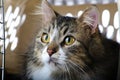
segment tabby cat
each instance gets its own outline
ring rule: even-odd
[[[100,34],[98,27],[98,23],[99,13],[97,8],[93,6],[90,7],[85,10],[81,16],[77,18],[73,17],[63,16],[54,11],[46,0],[43,0],[42,4],[41,6],[43,15],[42,18],[43,21],[42,26],[36,37],[34,46],[33,50],[28,53],[27,66],[27,76],[28,80],[115,80],[117,76],[118,60],[119,46],[120,45],[115,42],[107,39]]]

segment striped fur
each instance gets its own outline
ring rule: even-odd
[[[37,80],[115,80],[117,72],[117,65],[118,59],[119,45],[113,41],[109,40],[108,40],[101,35],[97,27],[98,23],[98,12],[96,8],[95,7],[91,7],[85,10],[81,17],[77,18],[75,18],[64,16],[59,15],[54,12],[50,6],[46,1],[43,1],[43,5],[47,6],[47,8],[43,7],[43,13],[44,13],[43,17],[46,22],[43,23],[43,27],[38,33],[35,40],[35,47],[34,47],[32,52],[29,53],[29,56],[27,64],[27,73],[28,79]],[[67,36],[72,36],[75,40],[73,44],[69,45],[65,45],[65,40]],[[49,42],[47,43],[42,42],[41,40],[43,33],[47,34],[50,38]],[[47,52],[48,48],[52,49],[56,49],[55,50],[54,54],[50,55],[49,56],[49,52]],[[45,11],[50,12],[50,14],[44,12]],[[47,16],[48,17],[50,18],[48,20]]]

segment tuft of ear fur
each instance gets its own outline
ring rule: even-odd
[[[43,17],[42,15],[43,19],[44,24],[45,23],[49,23],[56,18],[56,15],[54,11],[47,1],[48,0],[43,0],[41,5],[42,9]]]
[[[80,17],[79,20],[80,22],[82,19],[82,22],[87,24],[90,25],[91,30],[92,28],[92,33],[95,33],[95,28],[96,30],[99,20],[99,13],[98,9],[94,6],[90,6],[92,7],[87,8]]]

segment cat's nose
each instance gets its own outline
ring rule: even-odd
[[[56,54],[56,50],[54,49],[49,49],[48,47],[47,51],[49,56],[52,56],[55,52]]]

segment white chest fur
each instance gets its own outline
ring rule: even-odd
[[[51,74],[53,70],[52,70],[51,66],[50,66],[47,64],[45,64],[44,67],[40,68],[36,68],[32,69],[34,70],[32,74],[31,72],[31,76],[33,80],[53,80],[51,78]]]

